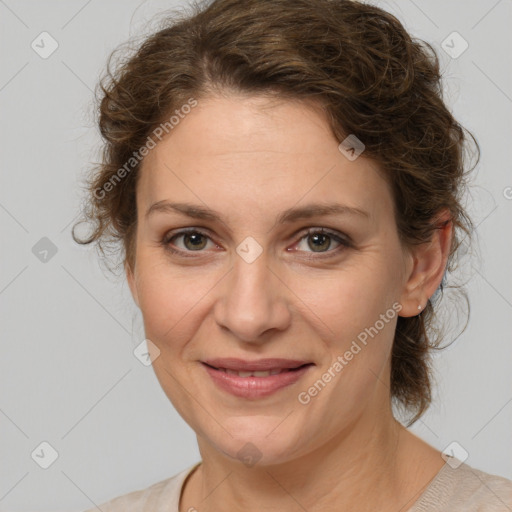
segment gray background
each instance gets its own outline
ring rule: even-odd
[[[124,283],[101,271],[95,251],[75,245],[70,236],[71,223],[79,212],[81,178],[98,155],[99,137],[92,118],[91,95],[109,53],[116,45],[148,28],[146,23],[154,14],[180,3],[131,0],[16,1],[0,0],[0,68],[1,158],[0,219],[2,243],[0,285],[1,328],[0,467],[0,511],[78,511],[171,476],[199,460],[194,433],[177,414],[159,386],[151,367],[144,367],[132,352],[144,338],[141,319]],[[511,79],[511,1],[419,1],[374,2],[397,15],[414,35],[432,42],[441,54],[447,101],[457,118],[477,136],[483,152],[469,200],[476,224],[480,254],[467,269],[472,310],[468,328],[456,342],[436,357],[435,400],[430,410],[412,430],[441,451],[455,440],[468,452],[467,463],[482,470],[512,478],[512,433],[511,248],[512,176],[510,170]],[[447,56],[440,44],[455,30],[470,44],[458,59]],[[45,440],[58,452],[58,459],[47,469],[42,469],[30,455]],[[60,46],[45,60],[30,47],[42,31],[48,31]],[[58,251],[41,262],[48,244],[47,237]],[[461,43],[450,42],[456,51]],[[40,461],[50,452],[42,450]]]

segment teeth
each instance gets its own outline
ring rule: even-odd
[[[284,371],[289,371],[285,369],[274,369],[266,371],[237,371],[229,369],[220,369],[228,374],[235,375],[239,376],[244,378],[252,376],[257,377],[266,377],[278,374]]]
[[[256,377],[266,377],[271,375],[270,371],[256,371],[252,374]]]

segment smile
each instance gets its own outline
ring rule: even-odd
[[[264,360],[263,362],[253,363],[230,363],[231,368],[211,366],[211,364],[202,362],[202,366],[218,389],[240,398],[251,399],[258,399],[267,397],[295,383],[303,377],[310,369],[315,364],[311,363],[299,363],[297,367],[297,361],[284,363],[293,367],[283,367],[276,366],[265,369],[254,369],[254,366],[261,366],[277,364],[271,360]],[[247,367],[243,369],[236,369],[232,367],[237,365]],[[252,364],[253,368],[246,368]]]

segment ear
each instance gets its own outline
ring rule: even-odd
[[[137,289],[135,276],[133,271],[128,263],[129,262],[125,262],[124,267],[127,280],[132,296],[135,302],[139,308],[140,310],[140,308]]]
[[[430,241],[414,246],[408,249],[410,261],[408,272],[400,301],[402,308],[399,316],[410,317],[418,315],[425,307],[428,300],[434,293],[440,285],[444,274],[453,238],[453,225],[449,210],[445,210],[437,217],[436,226]]]

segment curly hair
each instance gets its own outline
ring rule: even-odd
[[[95,242],[104,257],[107,246],[122,253],[123,264],[134,267],[137,218],[135,195],[142,150],[162,123],[166,124],[171,113],[179,114],[184,105],[216,93],[239,92],[314,102],[326,113],[332,132],[340,142],[353,133],[365,144],[365,155],[379,164],[391,186],[395,208],[395,218],[401,243],[408,247],[428,241],[439,226],[436,219],[441,210],[449,209],[454,230],[446,271],[455,269],[457,247],[463,238],[471,236],[473,225],[462,204],[469,171],[465,151],[468,135],[479,149],[475,138],[455,120],[443,101],[439,58],[431,45],[411,37],[396,17],[378,7],[348,0],[216,0],[192,5],[191,10],[166,16],[156,31],[146,37],[131,54],[125,55],[123,45],[111,54],[98,88],[99,127],[104,140],[102,159],[88,178],[83,220],[93,224],[95,230],[86,238],[77,237],[73,226],[73,238],[80,244]],[[431,402],[431,353],[443,339],[433,334],[434,307],[440,294],[436,293],[419,315],[409,318],[399,317],[392,349],[390,395],[394,402],[413,414],[411,424],[421,416]],[[439,289],[441,296],[446,274]]]

